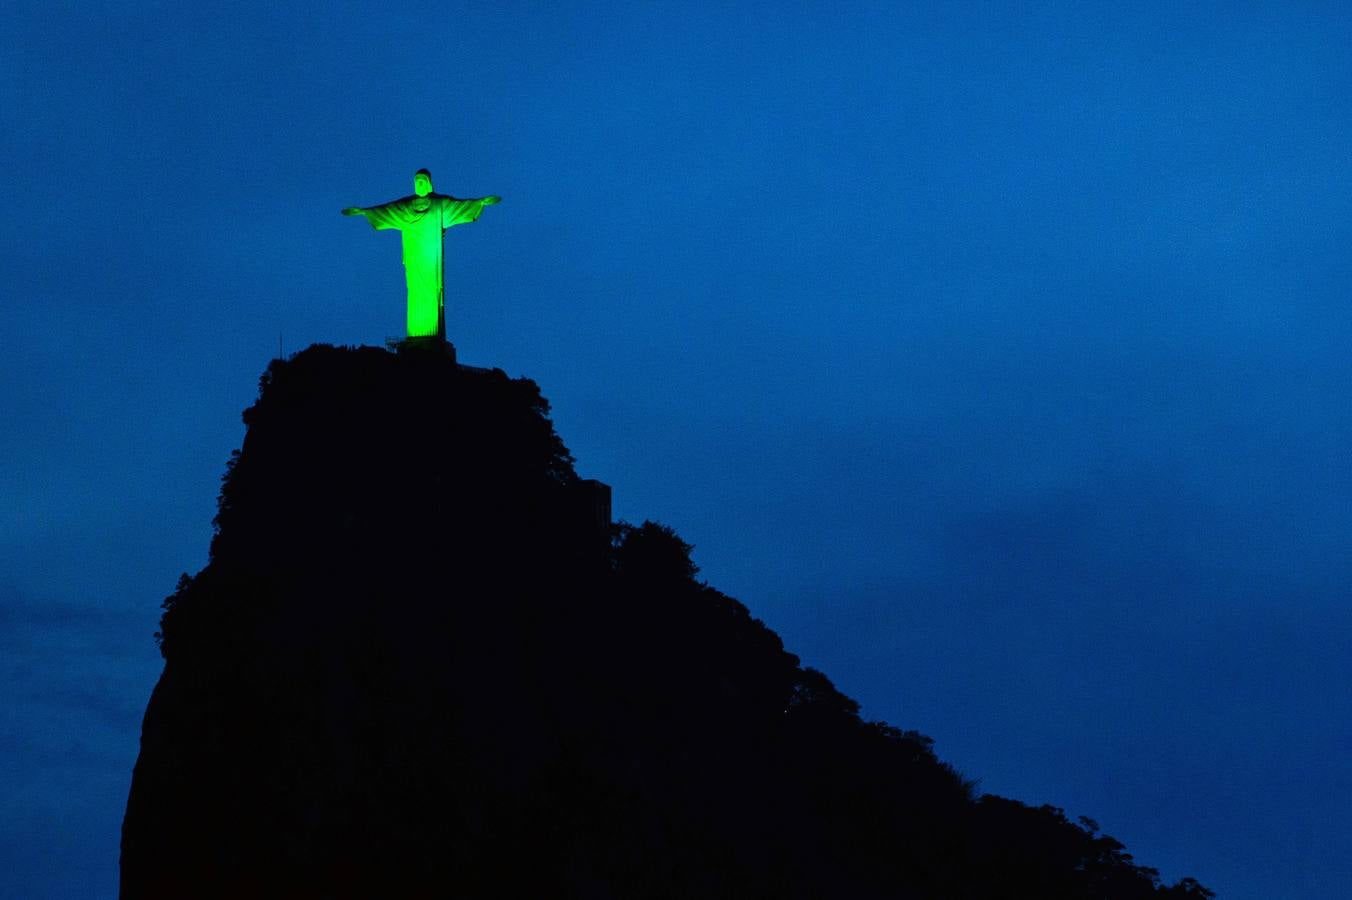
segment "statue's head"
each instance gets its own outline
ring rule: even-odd
[[[431,173],[426,169],[419,169],[414,176],[415,193],[419,196],[426,196],[432,192],[432,186]]]

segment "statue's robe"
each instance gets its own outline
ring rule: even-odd
[[[449,196],[432,193],[426,196],[409,196],[380,205],[363,209],[363,213],[375,230],[397,229],[402,232],[403,264],[406,272],[407,294],[407,328],[409,337],[435,336],[441,333],[444,297],[443,264],[443,233],[447,228],[477,220],[484,206],[483,199],[459,199]]]

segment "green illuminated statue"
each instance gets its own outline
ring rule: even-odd
[[[350,207],[342,210],[343,216],[364,215],[375,230],[397,229],[402,232],[403,263],[406,271],[407,295],[407,330],[409,338],[445,337],[443,259],[443,233],[447,228],[477,220],[485,206],[496,204],[502,199],[496,195],[477,199],[460,199],[432,192],[431,173],[421,168],[414,176],[415,194],[373,207]]]

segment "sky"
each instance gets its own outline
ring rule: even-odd
[[[1352,405],[1352,177],[1352,15],[1345,5],[1284,3],[455,3],[209,4],[15,2],[0,42],[0,398],[0,880],[0,895],[46,900],[114,895],[121,822],[145,704],[162,665],[152,638],[162,598],[205,562],[219,480],[269,359],[314,343],[379,344],[404,328],[398,239],[338,212],[407,195],[424,165],[442,193],[505,199],[446,238],[448,330],[462,360],[538,380],[582,475],[612,484],[617,517],[665,522],[693,544],[702,577],[740,600],[875,718],[932,735],[939,755],[990,792],[1091,817],[1169,881],[1190,874],[1232,900],[1352,895],[1352,609]]]

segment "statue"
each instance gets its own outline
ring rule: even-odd
[[[484,207],[500,202],[500,197],[491,195],[480,199],[464,199],[433,193],[430,171],[421,168],[414,176],[415,194],[377,206],[344,208],[341,213],[347,216],[364,215],[375,230],[396,229],[402,231],[402,246],[407,288],[407,332],[409,338],[445,338],[443,259],[443,233],[447,228],[477,220]]]

